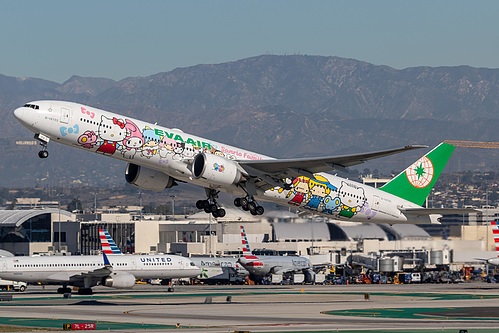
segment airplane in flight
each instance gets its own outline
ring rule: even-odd
[[[102,255],[60,256],[0,257],[0,278],[5,280],[61,284],[62,288],[58,288],[58,293],[71,293],[69,286],[79,287],[78,294],[92,295],[92,287],[99,285],[120,289],[132,288],[135,284],[136,279],[153,279],[158,278],[165,279],[195,277],[202,271],[188,258],[175,255],[116,255],[108,256],[104,251]]]
[[[183,181],[205,187],[206,199],[196,201],[197,208],[212,214],[215,218],[225,216],[225,210],[217,203],[218,193],[222,191],[235,195],[234,205],[255,215],[264,214],[264,208],[258,204],[258,200],[267,201],[332,218],[356,222],[401,223],[439,223],[440,214],[470,213],[454,209],[426,209],[422,206],[451,155],[455,147],[446,143],[442,143],[415,162],[384,186],[378,189],[324,172],[336,170],[347,171],[349,167],[374,159],[427,146],[416,145],[367,153],[310,158],[278,159],[185,133],[178,129],[172,129],[80,104],[61,101],[41,100],[28,103],[14,111],[15,118],[34,133],[41,145],[40,158],[48,158],[47,144],[52,141],[128,162],[125,173],[127,182],[144,190],[161,191]]]
[[[310,279],[315,275],[312,263],[306,258],[298,256],[284,256],[254,255],[250,249],[245,230],[243,226],[240,226],[241,232],[241,238],[243,251],[243,255],[237,260],[250,274],[250,279],[254,281],[260,281],[265,276],[271,274],[281,275],[285,273],[296,272],[304,272]]]

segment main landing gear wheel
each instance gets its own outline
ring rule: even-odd
[[[71,291],[71,288],[65,287],[61,287],[57,289],[57,293],[63,294],[67,293],[71,293],[72,289]]]
[[[252,200],[247,199],[249,198],[243,197],[239,197],[234,199],[234,204],[236,207],[240,207],[245,211],[249,211],[253,215],[261,215],[264,213],[264,209],[262,206],[258,205],[256,201]]]
[[[90,288],[81,288],[78,290],[78,294],[81,295],[92,295],[93,293],[92,289]]]
[[[213,217],[217,218],[226,216],[226,211],[218,205],[218,204],[215,199],[216,199],[218,192],[214,190],[210,189],[205,189],[207,193],[208,199],[209,200],[198,200],[196,203],[196,207],[199,209],[203,209],[206,213],[210,214],[211,213]]]

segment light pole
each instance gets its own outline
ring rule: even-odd
[[[94,207],[95,221],[97,221],[97,198],[96,200],[97,196],[97,192],[92,193],[94,194]]]
[[[61,252],[61,219],[60,204],[61,196],[63,196],[63,194],[61,193],[59,193],[55,196],[58,198],[58,251]]]
[[[139,221],[141,222],[143,217],[143,213],[142,200],[142,190],[139,190],[139,199],[140,215],[140,219]]]
[[[172,199],[172,220],[176,219],[175,218],[175,197],[177,196],[173,195],[170,195],[170,196]]]
[[[488,222],[489,216],[489,211],[488,198],[488,194],[489,192],[487,188],[486,193],[486,207],[485,205],[486,212],[486,216],[485,220],[486,226],[486,251],[490,250],[489,249],[489,233],[488,229],[489,221]],[[487,275],[488,273],[488,267],[487,269]]]

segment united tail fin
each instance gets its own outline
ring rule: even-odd
[[[497,257],[499,257],[499,226],[496,220],[491,222],[493,236],[494,238],[496,249]]]
[[[248,243],[246,234],[245,230],[243,226],[240,226],[241,232],[241,237],[243,252],[243,256],[250,255],[252,255],[252,251],[251,251]]]
[[[111,254],[122,254],[122,253],[116,245],[114,241],[106,229],[99,229],[99,235],[101,243],[101,245],[103,253],[110,255]]]
[[[449,144],[443,142],[436,147],[424,156],[418,160],[382,187],[380,189],[388,193],[392,194],[421,206],[423,205],[430,192],[444,168],[453,152],[455,147]]]

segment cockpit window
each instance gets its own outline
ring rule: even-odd
[[[194,262],[190,262],[190,266],[195,266],[195,263]]]
[[[31,109],[39,110],[39,106],[38,105],[30,104],[25,104],[24,107],[33,108]]]

